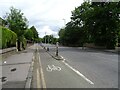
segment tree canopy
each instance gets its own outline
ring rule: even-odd
[[[20,12],[22,11],[13,7],[10,8],[10,13],[7,13],[6,18],[6,20],[8,24],[9,29],[15,32],[18,36],[18,37],[23,35],[25,30],[26,30],[28,26],[27,23],[28,22],[26,18],[25,19],[25,15],[24,17],[22,12]]]
[[[107,48],[115,48],[116,44],[117,45],[119,34],[118,36],[118,32],[120,32],[120,27],[119,29],[120,23],[120,2],[85,2],[80,6],[76,8],[72,12],[71,21],[67,23],[65,28],[60,30],[59,34],[60,38],[60,40],[63,44],[66,43],[69,45],[73,43],[75,45],[83,45],[85,43],[90,43],[90,42],[95,44],[96,45],[101,46],[105,46]]]
[[[26,43],[26,39],[30,40],[31,41],[37,42],[39,38],[38,35],[38,33],[35,27],[33,25],[29,30],[28,25],[28,21],[26,17],[25,18],[24,13],[20,12],[22,11],[13,7],[11,7],[10,10],[10,12],[5,15],[4,25],[5,25],[11,30],[17,34],[17,42],[18,50],[21,50],[21,47],[24,47],[25,49]],[[3,23],[3,20],[1,19],[0,20],[2,20]]]
[[[34,35],[31,29],[27,29],[24,34],[25,38],[28,40],[29,40],[33,41],[34,39]]]
[[[35,27],[33,25],[30,29],[32,30],[34,39],[39,37],[38,34],[38,33]]]
[[[24,35],[27,40],[31,40],[32,41],[37,42],[39,38],[38,33],[35,27],[33,25],[32,27],[26,30]]]
[[[59,40],[52,35],[47,35],[43,37],[42,41],[43,43],[47,43],[56,44],[56,42]]]

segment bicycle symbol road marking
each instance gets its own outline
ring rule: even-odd
[[[53,71],[60,71],[61,69],[59,66],[51,65],[52,66],[48,65],[47,66],[46,70],[50,72]]]

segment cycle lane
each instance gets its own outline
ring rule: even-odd
[[[95,85],[91,84],[88,82],[83,78],[77,74],[66,65],[61,61],[58,61],[54,59],[46,52],[45,51],[45,50],[40,47],[39,50],[40,58],[39,62],[40,61],[42,68],[44,76],[44,78],[43,76],[45,83],[44,81],[46,88],[93,88],[94,86]]]

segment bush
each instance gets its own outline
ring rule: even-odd
[[[12,31],[4,27],[0,26],[0,32],[2,32],[2,36],[1,34],[2,37],[0,37],[0,45],[1,47],[0,48],[6,48],[11,47],[16,45],[17,36],[16,33],[15,33]]]

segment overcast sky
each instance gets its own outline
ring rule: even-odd
[[[81,5],[81,2],[82,4],[84,0],[0,0],[0,17],[3,17],[7,11],[8,12],[9,12],[9,8],[12,6],[16,8],[21,10],[24,14],[24,16],[28,19],[30,28],[31,26],[35,26],[38,32],[39,32],[39,36],[42,37],[45,35],[45,31],[47,35],[53,34],[56,38],[58,33],[58,32],[60,28],[64,27],[64,23],[66,23],[70,21],[71,13],[75,8],[76,7]]]

